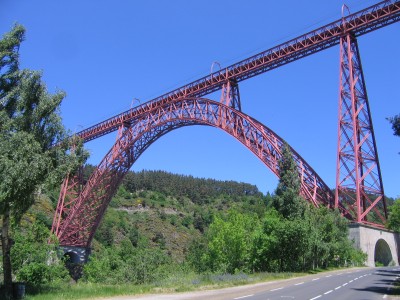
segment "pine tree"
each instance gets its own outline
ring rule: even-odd
[[[300,195],[300,191],[301,185],[297,169],[297,166],[294,160],[289,146],[286,143],[282,148],[282,156],[279,162],[279,175],[280,179],[272,203],[273,207],[285,218],[290,219],[294,219],[298,217],[302,217],[304,215],[305,205],[305,200]]]

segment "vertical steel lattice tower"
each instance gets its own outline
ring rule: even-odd
[[[350,32],[340,38],[340,83],[339,106],[338,147],[335,204],[337,208],[340,202],[352,212],[355,220],[359,223],[371,224],[381,226],[385,222],[387,215],[382,180],[370,110],[357,42],[355,38]]]

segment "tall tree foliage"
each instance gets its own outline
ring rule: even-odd
[[[398,232],[400,232],[400,199],[399,199],[395,201],[392,206],[389,207],[389,214],[388,218],[387,227],[392,230]]]
[[[399,114],[392,117],[388,118],[389,121],[392,125],[392,127],[394,134],[395,135],[400,137],[400,114]]]
[[[40,285],[46,284],[52,282],[60,282],[68,280],[68,272],[63,263],[63,262],[58,259],[57,254],[52,245],[48,244],[49,232],[46,226],[37,220],[26,228],[19,226],[13,236],[14,244],[11,250],[11,256],[14,276],[15,275],[17,280],[24,282],[33,287],[40,287]]]
[[[347,222],[338,212],[333,212],[324,207],[320,208],[310,207],[300,195],[300,181],[295,161],[288,145],[284,145],[282,151],[282,157],[279,163],[280,175],[280,180],[272,201],[273,208],[269,209],[260,220],[257,215],[242,214],[234,211],[230,211],[227,218],[216,216],[206,236],[207,240],[204,246],[200,245],[204,250],[205,254],[197,258],[212,271],[234,272],[241,271],[303,271],[320,267],[346,265],[352,262],[362,264],[366,257],[359,251],[354,249],[348,239]],[[195,262],[194,267],[201,271]]]
[[[25,30],[21,25],[17,25],[0,40],[0,212],[2,219],[2,244],[4,279],[4,283],[6,290],[6,299],[12,298],[12,275],[10,255],[11,246],[10,233],[10,222],[18,223],[23,214],[29,209],[34,202],[34,194],[44,184],[51,184],[60,183],[62,177],[74,169],[83,162],[85,155],[79,142],[68,140],[59,115],[59,107],[65,95],[62,91],[52,94],[48,92],[39,72],[19,69],[19,49],[25,34]],[[71,153],[67,152],[72,143],[76,143],[76,150]],[[52,146],[58,143],[57,147]]]
[[[238,270],[241,271],[248,270],[250,256],[253,240],[253,234],[254,228],[258,226],[259,222],[255,216],[242,214],[239,213],[234,210],[230,210],[224,219],[220,216],[216,216],[207,233],[209,241],[208,246],[208,250],[202,257],[205,264],[210,265],[212,270],[217,270],[224,273],[233,273]]]
[[[394,117],[388,118],[389,122],[392,124],[392,128],[394,132],[394,135],[400,136],[400,114],[396,115]]]
[[[290,219],[294,219],[300,217],[304,214],[305,205],[305,201],[300,195],[300,180],[299,178],[296,164],[292,156],[291,150],[287,144],[284,144],[282,151],[282,157],[279,163],[279,171],[280,179],[277,188],[275,192],[275,196],[272,203],[274,208],[281,213],[284,218]]]
[[[264,272],[292,272],[305,271],[317,268],[326,268],[330,266],[336,266],[362,265],[365,261],[366,256],[361,251],[354,248],[348,237],[347,221],[337,212],[333,212],[324,207],[318,208],[310,206],[305,210],[303,218],[292,219],[286,219],[273,208],[267,211],[262,219],[253,214],[242,213],[232,210],[225,216],[216,216],[205,237],[206,241],[194,244],[189,257],[189,261],[197,271],[202,272],[206,271],[230,273],[237,272],[249,272],[253,271]]]

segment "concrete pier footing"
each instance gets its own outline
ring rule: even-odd
[[[75,264],[82,264],[87,262],[91,251],[87,248],[70,246],[59,246],[60,250],[62,250],[64,256],[67,257],[69,262]]]
[[[349,225],[349,238],[354,241],[354,245],[367,254],[367,258],[366,265],[372,267],[376,266],[377,263],[386,266],[390,265],[397,266],[399,265],[399,234],[386,229],[380,229],[361,224],[355,223]]]

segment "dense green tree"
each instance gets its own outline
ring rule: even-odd
[[[254,246],[258,256],[252,260],[256,262],[255,269],[261,271],[299,271],[304,269],[304,258],[309,245],[309,227],[307,222],[303,219],[298,218],[294,220],[288,219],[279,214],[274,209],[270,209],[265,215],[262,222],[262,231],[258,236],[258,243]]]
[[[83,161],[85,155],[78,143],[75,152],[68,152],[71,146],[71,140],[66,139],[66,133],[64,129],[58,112],[61,102],[66,95],[62,92],[49,94],[39,72],[27,70],[19,70],[19,57],[18,53],[25,31],[22,26],[17,25],[0,40],[0,212],[2,219],[2,245],[4,280],[6,292],[5,299],[11,299],[12,275],[10,255],[11,246],[10,233],[10,221],[18,223],[23,214],[30,208],[34,201],[34,194],[45,184],[59,184],[62,177],[77,168]]]
[[[395,135],[400,137],[400,114],[399,114],[392,117],[388,118],[389,121],[392,125],[392,127],[394,134]]]
[[[393,205],[389,207],[389,214],[388,218],[387,227],[392,230],[398,232],[400,232],[400,199],[399,199],[395,201],[394,201]]]
[[[290,148],[287,144],[284,144],[282,151],[282,156],[279,162],[279,182],[273,198],[272,205],[284,218],[293,219],[300,217],[304,214],[306,204],[304,199],[300,195],[300,180],[298,175],[297,166],[292,156]]]
[[[162,250],[155,248],[147,248],[143,247],[135,248],[131,245],[129,240],[126,239],[121,242],[122,245],[103,248],[99,251],[92,254],[89,262],[84,267],[83,280],[94,283],[117,284],[126,283],[137,284],[150,283],[165,276],[165,272],[171,264],[171,259]]]
[[[394,133],[394,135],[400,136],[400,114],[396,115],[394,117],[388,118],[389,122],[392,124],[392,128]]]
[[[11,255],[13,270],[17,280],[24,282],[32,286],[37,286],[48,283],[63,280],[67,280],[68,276],[68,272],[64,266],[64,264],[57,256],[55,244],[48,244],[49,235],[49,231],[44,224],[36,221],[36,222],[23,227],[19,226],[15,229],[15,233],[13,237],[14,241],[14,245],[11,250]]]
[[[348,238],[347,220],[342,217],[338,212],[332,211],[325,207],[319,208],[307,207],[302,218],[291,219],[285,218],[273,208],[268,210],[261,220],[256,214],[240,213],[232,209],[227,216],[221,215],[215,217],[205,237],[205,241],[197,241],[191,245],[189,257],[190,261],[197,271],[209,270],[215,272],[226,272],[231,273],[239,271],[250,272],[254,271],[283,272],[305,271],[317,268],[326,268],[330,266],[343,266],[353,264],[363,265],[366,256],[359,250],[354,249],[352,243]]]
[[[254,234],[254,240],[251,251],[251,269],[258,272],[269,271],[277,272],[279,269],[279,263],[276,254],[277,247],[278,241],[280,237],[276,235],[276,228],[278,228],[280,223],[282,220],[282,216],[274,209],[269,209],[265,214],[261,220],[261,226],[256,228]]]
[[[345,264],[345,261],[351,259],[346,251],[352,247],[352,245],[348,238],[348,221],[340,215],[339,211],[332,211],[325,207],[316,208],[314,207],[309,207],[305,215],[305,219],[309,225],[309,241],[310,245],[306,254],[308,267],[313,269],[320,267],[327,267],[330,265],[341,265]]]
[[[225,218],[221,216],[216,216],[208,231],[208,250],[204,255],[203,260],[205,264],[209,266],[212,271],[216,271],[232,273],[239,271],[248,271],[249,263],[254,235],[253,236],[254,228],[258,226],[258,219],[255,215],[242,214],[232,209],[230,210]]]
[[[186,257],[186,261],[191,265],[196,272],[201,273],[206,271],[210,269],[208,265],[204,262],[205,255],[207,251],[207,247],[208,241],[206,237],[202,235],[202,237],[197,239],[193,239],[190,245],[189,246],[188,252]]]
[[[291,220],[287,219],[283,219],[279,224],[273,233],[276,237],[276,242],[273,249],[273,252],[279,263],[279,271],[299,271],[304,270],[304,257],[309,245],[308,227],[305,221],[301,219]]]

